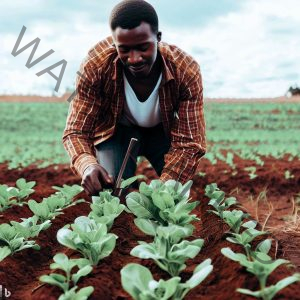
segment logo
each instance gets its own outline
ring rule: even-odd
[[[0,286],[0,299],[10,298],[9,297],[11,296],[11,292],[7,289],[1,285]]]

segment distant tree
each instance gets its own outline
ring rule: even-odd
[[[286,96],[290,97],[298,95],[300,95],[300,88],[297,86],[290,86],[290,87],[287,92],[286,95]]]

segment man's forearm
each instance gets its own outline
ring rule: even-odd
[[[199,146],[199,148],[189,152],[182,150],[184,149],[170,150],[169,152],[165,157],[165,162],[166,162],[161,175],[160,178],[162,181],[166,181],[172,179],[179,181],[183,184],[189,180],[193,178],[199,164],[201,158],[205,153],[205,148]]]
[[[91,165],[98,163],[93,148],[93,143],[89,139],[82,135],[71,133],[66,130],[63,137],[63,143],[64,147],[68,154],[71,162],[70,167],[73,172],[77,175],[82,176],[86,168]]]

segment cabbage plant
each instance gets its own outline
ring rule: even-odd
[[[172,276],[177,276],[180,272],[186,268],[185,261],[188,259],[194,258],[200,251],[204,243],[204,239],[198,239],[191,241],[185,240],[181,241],[183,237],[187,236],[191,231],[189,229],[175,225],[171,225],[166,227],[158,226],[155,230],[154,242],[150,243],[139,241],[139,245],[132,249],[130,255],[145,259],[153,259],[158,266],[163,270],[167,271]]]
[[[35,250],[39,250],[41,247],[32,240],[27,240],[27,236],[24,236],[22,231],[19,231],[15,226],[8,224],[1,224],[0,227],[0,261],[4,259],[6,257],[24,249],[31,248]]]
[[[235,210],[229,211],[230,210],[225,210],[223,213],[223,220],[229,225],[231,230],[236,233],[239,233],[242,223],[245,218],[249,217],[249,214],[242,212],[244,211],[239,210]]]
[[[247,289],[236,289],[241,293],[268,300],[272,299],[276,293],[288,285],[300,280],[300,275],[297,273],[291,276],[287,277],[280,281],[275,284],[268,287],[266,286],[268,277],[275,269],[284,264],[288,264],[290,262],[288,260],[280,259],[272,260],[272,258],[267,254],[270,248],[267,243],[265,246],[261,244],[255,253],[251,257],[250,261],[245,254],[237,253],[233,252],[230,248],[225,248],[221,249],[222,254],[232,260],[238,262],[247,269],[247,271],[255,275],[259,281],[260,287],[260,291],[251,291]]]
[[[227,209],[233,205],[237,205],[237,201],[235,197],[231,197],[225,198],[225,193],[218,188],[216,183],[212,183],[212,184],[206,186],[205,191],[205,195],[210,198],[208,205],[213,206],[214,210],[207,210],[217,215],[221,218],[223,219],[224,218],[224,214],[223,214]]]
[[[30,194],[31,194],[35,191],[31,188],[34,187],[36,183],[35,181],[26,182],[25,178],[21,178],[16,181],[16,187],[10,187],[4,184],[5,185],[0,185],[0,212],[1,212],[9,208],[13,205],[17,205],[21,206],[25,203],[27,203],[23,201],[26,200]]]
[[[48,275],[43,275],[38,279],[42,282],[55,286],[59,287],[64,293],[57,300],[82,300],[86,299],[93,293],[94,289],[92,286],[85,287],[81,289],[77,290],[78,288],[77,283],[81,277],[87,276],[92,270],[89,260],[85,259],[70,259],[63,253],[58,253],[53,257],[54,263],[50,264],[50,269],[54,270],[55,268],[61,271],[65,274],[63,275],[60,273],[52,273]],[[73,272],[74,268],[76,268],[78,272]]]
[[[2,212],[11,207],[12,206],[17,204],[17,200],[14,198],[14,194],[12,189],[8,189],[10,188],[6,185],[0,185],[0,212]]]
[[[53,188],[57,189],[59,191],[46,198],[43,198],[42,202],[38,202],[34,200],[29,200],[28,205],[30,209],[39,219],[42,222],[53,219],[58,215],[63,214],[62,210],[79,203],[84,202],[83,198],[75,201],[72,201],[75,196],[83,190],[80,186],[76,185],[71,186],[65,185],[62,187],[58,187],[54,186]]]
[[[93,220],[85,216],[81,216],[75,219],[74,224],[64,226],[64,227],[58,230],[57,234],[57,238],[58,242],[67,247],[77,251],[81,253],[84,257],[88,259],[92,265],[97,265],[100,260],[110,255],[115,247],[117,236],[111,233],[107,233],[107,227],[105,224],[97,223]]]
[[[123,288],[136,300],[166,300],[168,299],[179,300],[183,299],[190,290],[200,284],[211,272],[213,268],[211,264],[211,260],[207,259],[196,267],[191,278],[184,283],[182,283],[180,277],[174,277],[166,281],[161,279],[158,281],[154,280],[150,271],[145,267],[135,263],[131,263],[122,268],[121,273],[121,280]]]
[[[250,221],[246,222],[241,225],[242,227],[246,228],[242,233],[238,233],[230,232],[228,233],[232,236],[231,237],[227,237],[226,240],[232,243],[238,244],[244,247],[247,256],[249,260],[251,256],[251,244],[250,244],[256,237],[267,234],[268,233],[264,231],[260,231],[256,229],[255,229],[257,222],[252,220]],[[270,250],[271,244],[270,240],[265,240],[260,246],[261,247],[265,244]],[[258,249],[260,249],[259,246]]]
[[[59,194],[64,195],[62,196],[66,198],[65,205],[71,204],[71,200],[81,192],[83,191],[83,188],[79,185],[72,185],[70,186],[65,184],[61,187],[57,186],[52,186],[52,188],[58,191],[57,194]],[[82,199],[81,201],[83,201]]]
[[[104,191],[99,193],[99,196],[93,196],[92,198],[91,211],[88,216],[93,219],[98,223],[101,223],[106,224],[108,230],[110,230],[112,226],[115,219],[116,218],[122,213],[125,208],[125,205],[121,204],[120,205],[120,200],[119,198],[114,196],[108,191]]]
[[[29,238],[33,238],[39,235],[40,231],[48,229],[51,225],[51,222],[48,220],[42,223],[39,223],[39,221],[38,217],[34,215],[34,216],[27,218],[21,218],[22,221],[20,222],[11,221],[10,223],[23,237],[27,239]]]
[[[143,182],[139,185],[139,192],[135,192],[129,193],[126,197],[126,204],[130,211],[138,218],[144,218],[154,220],[160,224],[166,226],[169,224],[176,224],[182,226],[189,224],[193,221],[199,220],[196,216],[189,213],[199,204],[199,201],[189,202],[189,195],[192,181],[189,181],[184,185],[174,180],[169,180],[164,183],[159,180],[152,180],[149,185]]]

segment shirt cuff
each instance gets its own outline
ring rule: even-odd
[[[176,180],[178,180],[178,174],[177,174],[174,172],[170,170],[165,170],[167,169],[163,170],[162,175],[161,173],[160,180],[163,182],[165,182],[171,179]]]
[[[89,166],[94,165],[98,165],[97,159],[93,156],[92,155],[83,153],[78,157],[74,163],[74,168],[76,171],[78,175],[83,176],[84,172]]]

